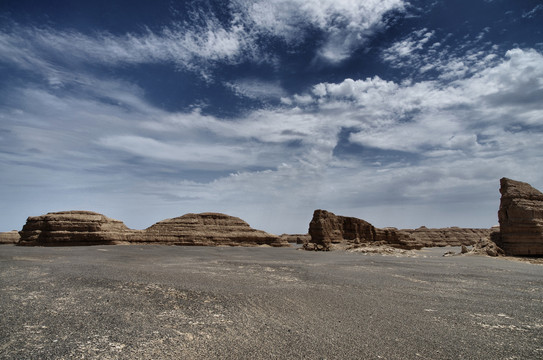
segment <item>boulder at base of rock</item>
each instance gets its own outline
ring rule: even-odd
[[[397,248],[408,249],[419,249],[423,246],[408,235],[394,228],[376,228],[368,222],[357,218],[351,217],[338,216],[330,212],[323,210],[315,210],[309,228],[310,242],[304,245],[304,248],[308,250],[330,250],[334,248],[334,244],[339,244],[352,246],[356,246],[360,244],[385,245],[389,245]]]
[[[12,230],[14,231],[4,232],[0,232],[0,244],[14,244],[19,242],[20,238],[20,236],[17,230]]]
[[[278,236],[270,234],[260,230],[256,230],[252,228],[244,221],[239,218],[219,213],[203,213],[199,214],[188,214],[178,217],[161,221],[153,225],[144,231],[143,236],[136,235],[130,240],[133,242],[140,242],[160,244],[215,246],[219,245],[232,246],[249,246],[266,245],[278,247],[283,246],[290,246],[286,240],[281,240]]]
[[[20,233],[19,245],[87,245],[112,244],[126,242],[133,231],[126,227],[123,222],[109,218],[101,214],[89,211],[65,211],[61,212],[55,212],[40,216],[28,217],[27,221]]]
[[[539,256],[543,255],[543,193],[526,183],[505,178],[500,179],[500,189],[501,197],[498,215],[500,226],[500,235],[498,240],[498,245],[504,250],[507,255],[518,255]]]

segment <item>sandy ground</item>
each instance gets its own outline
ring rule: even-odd
[[[543,359],[543,266],[478,256],[440,256],[449,249],[442,248],[418,251],[408,256],[395,256],[342,252],[309,252],[286,248],[249,248],[142,246],[44,247],[0,246],[0,358],[5,359],[464,359]]]

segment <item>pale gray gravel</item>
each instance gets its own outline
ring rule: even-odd
[[[484,257],[440,257],[447,249],[424,250],[415,257],[400,257],[338,252],[308,252],[287,248],[172,247],[168,246],[18,247],[6,244],[0,248],[0,359],[543,359],[543,266]]]

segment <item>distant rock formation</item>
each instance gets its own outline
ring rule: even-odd
[[[424,247],[408,234],[393,228],[378,229],[368,222],[357,218],[351,217],[338,216],[330,212],[318,209],[314,211],[313,217],[310,223],[309,232],[312,240],[303,247],[308,250],[329,250],[334,248],[334,244],[340,244],[352,246],[356,246],[360,244],[387,245],[403,249],[419,249]]]
[[[439,228],[427,228],[423,226],[416,229],[403,229],[400,231],[407,233],[424,247],[464,246],[468,246],[476,244],[483,238],[489,238],[492,229],[476,228],[461,228],[457,227]]]
[[[289,242],[287,243],[303,244],[307,243],[311,240],[311,236],[308,234],[283,234],[279,237],[283,240]]]
[[[500,236],[496,241],[500,247],[504,250],[507,255],[543,255],[543,193],[526,183],[505,178],[500,179],[500,189],[501,197],[498,215],[500,226]]]
[[[131,239],[131,242],[140,242],[179,245],[190,245],[213,246],[221,245],[232,246],[241,245],[245,246],[268,245],[277,247],[282,246],[289,246],[287,242],[275,235],[269,234],[263,231],[253,229],[244,221],[239,218],[218,213],[203,213],[199,214],[188,214],[178,217],[161,221],[146,229],[140,236],[136,235]]]
[[[13,231],[5,232],[0,232],[0,244],[14,244],[18,242],[20,238],[18,231],[14,230]]]
[[[130,229],[126,227],[122,221],[109,218],[101,214],[89,211],[65,211],[49,213],[41,216],[28,217],[27,221],[20,233],[20,245],[86,245],[113,244],[126,242],[132,233]]]
[[[109,218],[101,214],[88,211],[67,211],[46,214],[41,216],[29,217],[20,234],[20,245],[97,245],[131,243],[182,245],[194,245],[215,246],[219,245],[236,246],[254,246],[259,245],[282,246],[290,246],[287,242],[274,235],[269,234],[263,231],[253,229],[245,222],[239,218],[217,213],[187,214],[183,216],[158,222],[145,230],[132,230],[125,226],[123,222]]]

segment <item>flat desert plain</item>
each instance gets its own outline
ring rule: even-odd
[[[543,359],[543,266],[494,258],[474,256],[441,257],[447,248],[424,249],[402,257],[342,252],[310,252],[284,248],[140,246],[24,247],[5,245],[0,248],[0,359],[429,359]]]

